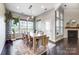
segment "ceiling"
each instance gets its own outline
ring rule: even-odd
[[[79,19],[79,3],[66,3],[62,6],[64,6],[64,19],[68,20],[75,19]],[[65,5],[66,5],[66,6],[65,7]]]
[[[78,10],[79,10],[79,3],[64,3],[63,7],[64,5],[64,10],[75,10],[73,9]]]
[[[6,3],[5,6],[8,10],[15,12],[20,13],[27,15],[37,16],[49,10],[54,9],[60,4],[58,3]]]
[[[74,14],[78,15],[79,13],[79,3],[66,3],[63,5],[64,9],[64,14],[67,15],[72,14],[70,15]]]

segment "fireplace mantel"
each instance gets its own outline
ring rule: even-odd
[[[65,27],[65,29],[79,29],[79,27]]]
[[[79,37],[79,28],[78,27],[72,28],[74,27],[65,27],[64,32],[64,38],[68,38],[68,30],[78,30],[78,39]]]

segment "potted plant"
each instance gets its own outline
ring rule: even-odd
[[[7,23],[12,19],[12,15],[10,11],[7,11],[5,14],[5,22]]]
[[[15,18],[14,19],[14,23],[16,26],[19,21],[19,17]]]

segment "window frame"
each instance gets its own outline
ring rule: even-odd
[[[59,37],[59,36],[64,34],[64,13],[59,11],[60,10],[56,10],[55,13],[55,37]],[[59,27],[57,27],[57,20],[59,20]],[[57,17],[57,12],[59,12],[59,17]],[[59,28],[59,31],[57,31],[57,28]],[[61,25],[61,20],[62,22],[63,25]],[[61,15],[62,13],[62,19],[61,17],[60,13]],[[59,32],[59,34],[56,33]]]

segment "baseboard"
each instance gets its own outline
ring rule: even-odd
[[[60,39],[56,41],[49,40],[49,42],[54,43],[54,44],[63,40],[64,39],[65,39],[67,38],[63,38],[61,39]]]
[[[55,42],[50,40],[48,41],[55,44]]]

